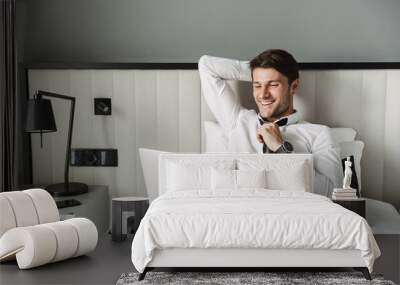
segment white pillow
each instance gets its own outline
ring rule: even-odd
[[[308,179],[309,176],[307,172],[308,171],[307,167],[305,163],[295,164],[292,168],[282,169],[272,169],[267,172],[268,189],[279,190],[302,191],[307,192],[305,191],[310,191],[308,187],[309,184]]]
[[[204,129],[205,141],[204,139],[205,145],[205,152],[228,152],[228,140],[223,130],[218,123],[217,123],[210,121],[204,121]]]
[[[168,162],[166,166],[167,176],[167,186],[166,184],[167,191],[180,191],[198,189],[204,190],[211,189],[211,167],[200,167],[188,165],[184,165],[177,163],[172,162]]]
[[[263,155],[255,155],[254,157],[238,158],[237,165],[239,170],[267,170],[267,189],[284,190],[304,191],[313,192],[314,174],[312,156],[311,154],[267,154]]]
[[[242,188],[267,188],[266,174],[266,170],[240,170],[218,169],[214,169],[214,167],[211,171],[211,187],[213,190],[226,189],[234,190],[238,190]]]
[[[160,154],[167,153],[167,152],[158,150],[142,148],[139,148],[139,153],[142,167],[147,194],[150,200],[153,201],[159,195],[159,191],[158,187],[159,183],[159,169],[158,165],[159,159]]]
[[[267,182],[266,171],[264,170],[236,170],[237,178],[237,187],[238,189],[243,188],[267,188]]]
[[[222,189],[236,189],[236,170],[222,169],[211,168],[211,188],[215,190]]]
[[[174,191],[191,190],[196,189],[198,190],[211,189],[211,168],[222,169],[235,169],[235,158],[231,155],[224,155],[189,153],[175,153],[173,154],[164,154],[160,156],[159,167],[159,188],[160,194],[170,191]]]

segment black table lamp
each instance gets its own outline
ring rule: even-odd
[[[42,146],[42,134],[44,133],[57,131],[53,112],[50,99],[43,99],[43,97],[48,97],[62,99],[71,101],[69,125],[66,153],[64,175],[64,183],[60,183],[49,185],[44,188],[53,195],[60,196],[66,196],[82,194],[88,192],[88,187],[85,183],[69,182],[69,168],[71,148],[71,141],[72,135],[75,103],[75,99],[74,97],[38,90],[32,99],[28,100],[28,108],[26,126],[26,132],[33,133],[40,133],[41,139],[41,148]]]

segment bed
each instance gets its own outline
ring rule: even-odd
[[[166,153],[159,156],[159,197],[152,202],[135,235],[132,245],[132,263],[141,274],[139,279],[143,279],[147,271],[160,267],[223,267],[240,268],[291,267],[351,267],[362,270],[365,277],[369,280],[374,261],[380,254],[368,223],[360,216],[335,204],[327,198],[313,193],[313,183],[314,171],[311,154],[276,155],[244,154],[182,154]]]

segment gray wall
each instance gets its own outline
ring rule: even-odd
[[[314,0],[304,0],[300,1],[286,0],[275,1],[266,0],[241,1],[235,0],[52,0],[18,0],[21,6],[26,6],[26,13],[21,9],[20,25],[24,25],[23,55],[26,60],[37,61],[113,61],[183,61],[194,62],[203,54],[209,54],[247,59],[268,48],[282,48],[291,51],[299,61],[400,61],[400,38],[397,33],[400,28],[400,1],[396,0],[381,1],[375,0],[338,0],[334,1]]]

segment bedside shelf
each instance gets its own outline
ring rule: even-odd
[[[366,203],[365,199],[361,198],[360,199],[348,200],[332,200],[334,203],[338,204],[347,209],[356,213],[362,217],[365,218],[366,216]]]
[[[107,232],[109,228],[110,201],[108,189],[108,186],[98,185],[89,185],[88,193],[73,196],[63,197],[54,197],[57,203],[68,200],[73,199],[79,201],[81,205],[59,208],[60,218],[64,215],[66,216],[83,217],[90,219],[94,222],[100,235]]]

